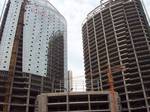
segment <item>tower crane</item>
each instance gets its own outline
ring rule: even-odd
[[[115,92],[114,82],[112,72],[116,72],[125,71],[126,70],[125,66],[117,65],[119,66],[110,67],[104,71],[103,72],[107,73],[109,88],[112,99],[112,112],[117,112],[117,104]]]

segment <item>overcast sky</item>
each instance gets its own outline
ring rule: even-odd
[[[84,69],[83,58],[82,41],[81,29],[82,23],[88,13],[97,6],[99,5],[100,0],[48,0],[62,13],[60,14],[64,15],[67,21],[68,27],[68,69],[72,70],[75,77],[78,76],[84,75]],[[150,0],[143,0],[146,6],[147,10],[150,16]],[[2,7],[4,0],[0,0],[0,10],[2,10]]]
[[[84,69],[83,58],[82,41],[81,29],[82,23],[88,13],[92,10],[97,6],[99,5],[100,1],[101,0],[49,0],[65,17],[67,19],[68,27],[68,68],[72,70],[74,74],[75,77],[79,75],[84,75]],[[147,9],[150,15],[150,0],[144,0]]]

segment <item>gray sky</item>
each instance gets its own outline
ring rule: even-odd
[[[92,10],[97,6],[99,5],[100,1],[101,0],[49,0],[65,17],[67,19],[68,27],[68,68],[72,70],[74,75],[74,77],[84,75],[84,71],[83,56],[82,43],[81,26],[83,21],[88,13]],[[150,0],[143,0],[149,13],[150,15]]]
[[[82,41],[81,29],[82,23],[88,13],[92,10],[97,6],[99,5],[99,1],[101,0],[48,0],[62,13],[60,14],[64,15],[67,21],[68,27],[68,69],[72,70],[75,78],[76,77],[83,75],[84,75],[84,69],[83,58]],[[150,0],[143,0],[147,9],[147,11],[149,14],[150,16]],[[4,2],[4,0],[0,0],[0,11],[2,10],[2,6]]]

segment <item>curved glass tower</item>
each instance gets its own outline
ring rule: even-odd
[[[150,98],[149,100],[150,94],[150,28],[148,24],[147,19],[140,0],[101,0],[101,5],[96,8],[91,12],[88,15],[82,27],[83,39],[84,56],[85,70],[86,83],[87,91],[108,90],[109,88],[108,79],[107,75],[108,69],[112,69],[112,73],[114,82],[115,91],[118,92],[121,99],[122,108],[122,112],[150,112]],[[113,67],[114,68],[120,66],[125,66],[126,70],[124,71],[118,68],[120,70],[113,71]]]
[[[24,19],[23,38],[23,44],[22,67],[22,71],[25,72],[42,76],[46,76],[47,72],[47,58],[49,42],[50,39],[53,34],[58,31],[62,31],[65,39],[66,37],[66,21],[64,17],[46,0],[28,0],[28,2],[26,6],[26,10],[24,15]],[[3,70],[8,71],[9,67],[10,60],[12,48],[13,43],[15,34],[21,6],[23,0],[11,0],[10,7],[6,20],[6,22],[4,28],[0,45],[0,55],[1,53],[0,60],[0,70]]]
[[[60,80],[60,78],[63,83],[62,89],[64,86],[64,78],[67,73],[67,26],[65,18],[61,15],[55,7],[46,0],[9,0],[5,10],[1,26],[0,37],[0,111],[2,111],[4,104],[8,105],[9,111],[14,112],[34,112],[34,103],[36,96],[42,92],[50,92],[54,90],[57,86],[51,81]],[[56,60],[58,64],[53,63],[49,62],[49,58],[54,57],[62,57],[53,59],[54,62]],[[58,66],[55,68],[53,67],[57,73],[55,73],[56,76],[54,80],[52,76],[54,73],[51,66]],[[55,51],[48,53],[53,49],[49,44],[55,44]],[[10,94],[8,99],[7,97],[6,94]],[[57,35],[59,31],[59,36]]]

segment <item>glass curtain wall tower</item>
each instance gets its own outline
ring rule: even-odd
[[[60,58],[56,61],[62,63],[58,66],[62,69],[58,69],[59,73],[59,78],[61,78],[64,85],[63,81],[66,73],[67,76],[67,27],[65,18],[61,15],[55,7],[46,0],[8,0],[8,2],[3,15],[0,32],[0,111],[4,110],[4,108],[8,112],[34,112],[34,106],[35,100],[37,95],[44,92],[51,92],[53,88],[52,87],[52,83],[51,72],[49,66],[49,52],[51,48],[49,48],[49,44],[55,42],[50,38],[56,38],[52,36],[57,32],[61,32],[61,36],[56,40],[62,43],[55,45],[58,49],[60,45],[61,45],[61,49],[57,50],[62,52]],[[55,58],[55,53],[52,54]]]

